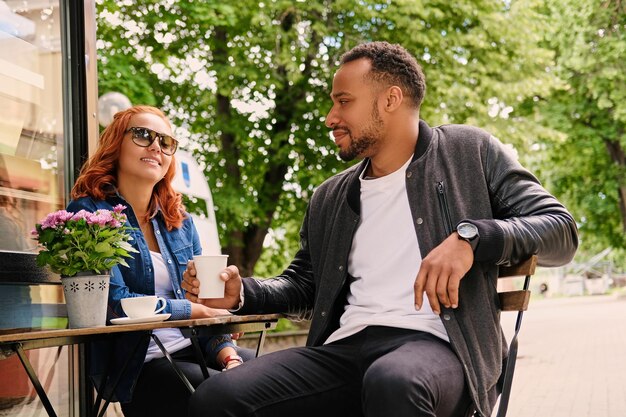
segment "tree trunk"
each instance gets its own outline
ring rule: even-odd
[[[624,233],[626,233],[626,179],[624,174],[626,173],[626,153],[620,144],[619,140],[610,140],[605,138],[603,140],[610,156],[613,162],[618,165],[618,172],[622,174],[618,176],[618,187],[619,205],[623,229]]]
[[[229,230],[228,241],[223,252],[229,255],[229,264],[237,265],[242,276],[251,276],[262,253],[264,240],[269,230],[280,200],[286,175],[291,164],[288,152],[274,152],[268,164],[263,183],[258,192],[258,205],[265,208],[264,217],[240,230]],[[316,54],[319,38],[314,30],[311,34],[309,52],[304,62],[304,69],[298,82],[290,84],[288,69],[284,66],[279,66],[276,71],[283,79],[283,90],[277,91],[275,107],[272,115],[275,120],[272,127],[274,141],[273,148],[279,149],[289,146],[288,140],[292,124],[296,116],[296,103],[304,99],[307,89],[303,87],[308,83],[311,75],[311,62]],[[221,136],[222,149],[226,157],[226,168],[229,178],[229,184],[241,188],[241,174],[238,164],[239,155],[234,136],[223,130]],[[230,120],[232,108],[229,97],[218,94],[217,117],[225,121]],[[214,34],[223,48],[216,49],[215,56],[226,62],[228,55],[226,32],[218,29]],[[286,31],[293,30],[293,16],[286,12],[283,16],[285,23],[282,27]]]

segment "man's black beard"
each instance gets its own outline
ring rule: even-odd
[[[371,117],[372,121],[369,129],[366,130],[360,138],[356,139],[352,136],[351,132],[347,131],[350,138],[350,146],[345,151],[341,150],[339,152],[339,157],[343,160],[347,162],[351,161],[363,154],[364,152],[373,147],[380,141],[381,131],[383,128],[383,122],[378,111],[378,109],[374,101],[372,108]]]
[[[339,151],[339,156],[342,160],[347,162],[352,161],[368,149],[378,141],[375,138],[368,135],[360,138],[356,142],[351,136],[351,144],[349,148],[344,151],[342,150]]]

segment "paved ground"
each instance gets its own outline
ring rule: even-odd
[[[525,313],[520,338],[519,354],[507,417],[626,417],[626,296],[593,296],[531,300],[529,311]],[[503,324],[506,334],[513,334],[515,313],[504,313]]]

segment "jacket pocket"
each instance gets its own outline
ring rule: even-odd
[[[178,261],[179,265],[186,265],[188,260],[193,259],[193,249],[191,244],[184,245],[186,246],[176,248],[173,252],[173,257]]]
[[[446,195],[445,185],[443,181],[439,181],[436,185],[436,190],[438,198],[441,213],[444,224],[445,229],[448,235],[452,234],[453,230],[453,226],[450,215],[449,208]]]

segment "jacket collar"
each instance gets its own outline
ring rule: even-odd
[[[120,200],[125,206],[130,207],[130,204],[127,203],[125,198],[121,194],[116,186],[112,184],[105,184],[104,189],[105,193],[111,197],[109,198],[116,198]],[[161,213],[161,208],[158,202],[157,202],[155,210],[150,214],[150,219],[156,217],[156,215]]]
[[[351,173],[348,180],[347,202],[349,206],[357,215],[360,214],[360,183],[359,178],[361,174],[366,168],[369,162],[369,158],[365,158]],[[420,158],[427,150],[431,142],[433,131],[431,127],[424,121],[420,119],[418,138],[412,162]]]
[[[412,162],[420,158],[426,151],[430,145],[432,139],[433,133],[433,129],[424,121],[420,119],[419,125],[419,129],[418,138]]]

